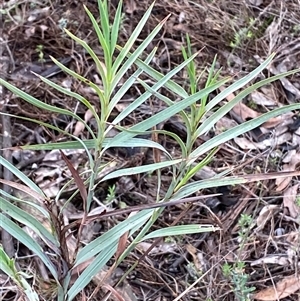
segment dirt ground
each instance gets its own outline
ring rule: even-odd
[[[123,288],[132,291],[138,300],[173,300],[188,289],[180,300],[246,300],[239,296],[239,287],[246,278],[247,287],[256,288],[248,297],[260,300],[299,300],[300,282],[298,276],[299,256],[299,208],[296,204],[300,179],[295,177],[261,181],[257,183],[225,188],[215,191],[206,191],[202,193],[223,193],[222,197],[210,200],[204,208],[194,203],[181,221],[184,224],[194,223],[218,225],[222,228],[221,232],[189,235],[164,241],[159,247],[142,261],[128,278]],[[271,67],[259,76],[262,78],[300,67],[300,0],[251,0],[237,1],[215,0],[157,0],[151,16],[138,40],[139,44],[162,19],[171,14],[165,26],[152,43],[151,47],[158,46],[155,64],[159,72],[166,73],[183,61],[181,47],[186,45],[186,33],[190,38],[194,52],[200,51],[196,63],[199,74],[209,66],[217,54],[217,67],[222,68],[220,76],[231,76],[235,80],[249,73],[272,53],[277,52]],[[50,55],[77,72],[97,82],[95,68],[90,57],[63,32],[63,27],[86,41],[101,58],[102,53],[89,20],[83,9],[83,3],[97,16],[97,1],[48,0],[38,1],[5,0],[2,5],[1,26],[1,77],[44,102],[74,111],[83,117],[85,113],[85,108],[37,80],[31,70],[81,94],[98,106],[97,98],[81,84],[71,81],[67,75],[59,71],[49,59]],[[263,172],[276,172],[296,170],[300,160],[299,146],[300,120],[299,112],[292,112],[222,146],[212,162],[198,179],[232,168],[232,175],[255,174]],[[255,117],[274,108],[300,101],[300,73],[253,92],[241,105],[217,123],[216,128],[202,139],[208,139],[221,130]],[[63,185],[66,175],[60,171],[59,163],[45,164],[44,159],[47,153],[31,152],[21,154],[17,151],[13,151],[14,164],[42,187],[49,188],[55,180],[59,189]],[[129,206],[147,202],[147,196],[155,197],[155,181],[142,176],[109,182],[99,188],[97,199],[106,199],[108,187],[116,186],[116,206],[124,202]],[[14,115],[38,119],[67,129],[71,122],[67,117],[45,112],[8,93],[0,102],[0,109]],[[11,117],[12,146],[51,142],[56,133],[49,134],[36,124]],[[124,0],[123,18],[119,44],[123,46],[150,4],[151,0]],[[109,155],[108,162],[112,155],[130,166],[151,162],[151,153],[142,158],[136,153],[130,157],[123,149]],[[184,209],[179,206],[166,209],[156,228],[164,227],[171,224]],[[125,121],[126,125],[131,125],[145,118],[149,109],[146,105]],[[120,266],[120,271],[126,271],[148,247],[137,250]],[[181,136],[185,135],[178,120],[169,120],[163,127]],[[174,81],[187,88],[186,73],[182,72],[174,77]],[[138,87],[129,91],[125,96],[127,102],[139,95],[140,91]],[[78,299],[91,295],[95,287],[92,283]],[[250,224],[243,227],[242,215],[252,217]],[[176,145],[171,141],[161,141],[171,150],[176,150]],[[81,153],[75,153],[76,159],[83,165],[86,159]],[[247,243],[240,249],[240,235],[248,236]],[[110,0],[110,8],[113,16],[118,0]],[[171,177],[166,174],[163,179],[162,188],[168,185]],[[9,293],[2,300],[14,300],[16,295]],[[228,264],[235,267],[227,276],[225,269]],[[102,300],[100,291],[92,300]],[[236,267],[236,262],[243,262],[242,266]],[[116,108],[113,114],[117,114],[120,108]],[[91,138],[85,132],[82,137]],[[160,104],[153,101],[154,108]],[[0,129],[4,128],[2,119]],[[75,201],[74,206],[81,207]],[[246,227],[246,233],[240,233]]]

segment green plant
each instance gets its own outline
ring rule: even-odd
[[[247,214],[241,214],[241,215],[238,222],[240,229],[238,233],[240,241],[240,248],[242,249],[248,239],[248,233],[253,220],[251,216]]]
[[[234,38],[230,43],[230,47],[235,48],[241,47],[242,43],[247,40],[249,40],[253,38],[254,34],[252,30],[253,27],[256,22],[256,20],[252,18],[251,17],[248,24],[246,27],[242,27],[237,31],[234,32]]]
[[[113,185],[108,187],[108,191],[107,196],[105,202],[108,203],[109,203],[115,200],[116,196],[115,192],[116,188],[116,187],[117,186]]]
[[[41,63],[44,63],[45,62],[43,48],[44,50],[44,46],[40,44],[38,46],[37,44],[36,51],[38,54],[39,59],[37,60]]]
[[[156,172],[157,182],[156,208],[143,209],[118,224],[80,249],[78,244],[73,258],[69,258],[63,248],[67,243],[65,234],[71,226],[62,228],[59,220],[60,212],[56,212],[56,205],[63,191],[72,181],[63,187],[54,200],[50,200],[40,188],[12,164],[0,156],[0,162],[3,167],[9,169],[23,184],[6,181],[11,187],[23,190],[35,200],[30,205],[37,209],[50,224],[49,229],[31,214],[19,208],[13,202],[18,203],[22,201],[0,189],[0,217],[3,228],[40,258],[51,274],[51,293],[57,294],[57,301],[72,301],[115,254],[115,267],[135,248],[140,241],[170,236],[219,230],[211,225],[176,225],[150,232],[149,230],[163,212],[164,207],[182,201],[202,189],[245,183],[253,179],[249,177],[225,177],[223,173],[209,180],[191,181],[196,172],[206,165],[213,157],[218,146],[227,141],[257,127],[271,118],[292,110],[300,109],[300,104],[294,104],[279,108],[222,133],[199,146],[195,144],[198,137],[208,132],[220,118],[227,114],[234,106],[253,91],[264,85],[296,72],[292,71],[268,78],[245,87],[271,62],[274,54],[248,75],[230,85],[208,102],[209,94],[227,83],[230,78],[220,79],[220,73],[215,71],[215,59],[208,73],[208,77],[204,89],[199,89],[194,59],[198,54],[192,54],[191,45],[187,37],[187,49],[182,49],[184,61],[166,75],[161,74],[149,65],[155,54],[156,48],[143,59],[140,57],[166,22],[167,18],[161,21],[157,26],[134,51],[130,52],[151,13],[154,4],[150,6],[124,46],[117,45],[122,16],[122,1],[120,1],[113,20],[113,24],[109,24],[109,12],[107,0],[98,0],[100,16],[100,26],[86,6],[85,8],[103,50],[103,62],[88,44],[65,29],[65,33],[84,48],[93,60],[103,84],[101,88],[96,84],[63,65],[53,58],[52,59],[61,69],[74,78],[93,89],[98,96],[100,111],[96,111],[95,107],[83,96],[40,76],[41,80],[58,91],[79,101],[92,113],[96,123],[96,132],[85,121],[71,111],[46,104],[0,78],[0,84],[34,106],[55,113],[66,115],[83,124],[93,139],[83,140],[50,124],[23,117],[17,117],[56,131],[69,138],[67,142],[23,146],[19,149],[46,150],[84,149],[89,163],[89,174],[86,180],[82,180],[83,174],[75,170],[67,159],[65,160],[73,176],[83,203],[85,215],[80,224],[78,231],[78,242],[92,204],[96,187],[100,183],[123,176]],[[157,149],[164,153],[167,160],[137,167],[120,168],[107,174],[98,180],[97,177],[106,166],[104,158],[105,151],[113,147],[131,148],[142,147]],[[167,106],[164,110],[126,129],[120,126],[120,122],[153,95],[160,99]],[[135,100],[108,124],[108,120],[114,108],[136,81],[145,88],[145,92]],[[135,137],[150,132],[166,135],[175,140],[181,151],[181,158],[176,159],[160,144],[150,140]],[[176,114],[180,115],[188,136],[184,141],[177,135],[169,131],[152,129],[162,122]],[[172,181],[165,195],[160,195],[161,177],[161,170],[167,167],[172,171]],[[170,79],[187,66],[190,88],[188,91]],[[21,228],[20,224],[25,225],[36,233],[55,256],[51,258],[36,241]],[[92,261],[72,284],[70,280],[77,267],[87,261]],[[175,102],[158,91],[163,86],[181,99]],[[232,93],[241,90],[233,100],[221,107],[219,103]],[[122,243],[121,238],[128,233],[132,239],[127,249]],[[118,85],[129,72],[134,64],[138,68],[122,85]],[[139,78],[142,73],[151,78],[154,83],[152,86]],[[121,132],[112,139],[107,137],[115,127]],[[27,295],[29,300],[35,300],[36,296]],[[15,274],[11,273],[10,277],[17,282]],[[101,217],[110,216],[104,212]],[[7,261],[4,254],[1,261]],[[29,285],[28,281],[22,289]]]
[[[201,272],[196,266],[193,262],[188,262],[188,264],[186,266],[187,271],[190,276],[195,280],[199,278],[200,277],[202,273]]]
[[[238,237],[240,241],[240,248],[237,257],[237,261],[231,265],[227,263],[223,264],[222,269],[223,275],[231,280],[233,284],[234,288],[234,292],[236,296],[239,301],[250,301],[249,294],[256,289],[253,287],[248,287],[249,276],[245,271],[245,263],[240,260],[240,252],[242,252],[246,243],[247,243],[249,230],[253,221],[251,216],[247,214],[242,214],[237,224],[240,226],[240,230],[238,233]]]
[[[251,300],[249,294],[255,290],[254,286],[249,288],[248,286],[247,286],[249,278],[249,277],[245,272],[245,263],[243,262],[237,262],[232,270],[231,274],[232,280],[234,284],[235,290],[234,290],[238,300],[243,301],[249,301]]]

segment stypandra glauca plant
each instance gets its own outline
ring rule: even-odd
[[[98,0],[98,4],[100,17],[92,15],[88,8],[84,7],[103,50],[103,59],[98,57],[86,42],[80,39],[66,29],[66,34],[77,43],[81,45],[93,60],[103,85],[101,88],[95,83],[68,68],[52,58],[61,69],[72,77],[93,89],[98,96],[100,109],[98,113],[93,105],[83,96],[38,75],[41,80],[59,92],[75,99],[84,105],[94,116],[97,130],[92,130],[84,120],[71,111],[47,104],[26,93],[0,78],[1,85],[32,105],[54,113],[66,115],[83,124],[91,136],[92,140],[83,140],[50,124],[23,117],[17,117],[56,131],[69,137],[68,142],[52,143],[21,146],[22,150],[49,150],[84,149],[89,163],[89,177],[85,181],[69,166],[82,199],[85,216],[89,213],[95,191],[96,178],[107,164],[102,156],[108,149],[114,147],[130,148],[141,147],[156,149],[165,154],[166,160],[131,168],[121,168],[107,174],[100,179],[100,183],[123,176],[156,172],[158,180],[156,201],[161,207],[141,210],[132,215],[86,245],[76,250],[73,258],[66,257],[64,244],[67,231],[56,222],[58,213],[53,210],[67,184],[62,188],[55,199],[48,199],[44,192],[23,173],[0,156],[1,165],[11,171],[20,183],[14,183],[0,179],[2,183],[24,191],[37,201],[32,206],[41,212],[44,218],[51,226],[47,227],[30,214],[17,206],[22,200],[1,190],[1,227],[35,254],[47,268],[49,272],[51,296],[59,301],[65,300],[70,301],[74,299],[106,264],[110,259],[115,258],[115,266],[119,264],[135,247],[139,242],[162,237],[217,230],[214,226],[194,225],[174,226],[154,231],[148,231],[169,204],[182,200],[205,188],[244,183],[252,179],[245,177],[232,177],[221,174],[211,179],[196,181],[190,181],[196,173],[212,159],[218,146],[260,125],[271,118],[290,111],[300,109],[300,104],[289,105],[272,111],[220,134],[195,148],[196,138],[206,133],[239,102],[253,91],[276,80],[294,73],[299,70],[284,73],[250,84],[253,79],[269,65],[275,55],[271,56],[247,76],[234,82],[208,102],[208,95],[229,82],[231,78],[219,79],[219,73],[214,70],[215,60],[208,73],[206,84],[202,90],[198,88],[198,77],[194,60],[198,53],[193,54],[188,38],[186,48],[182,49],[184,61],[165,76],[149,65],[155,55],[156,48],[143,59],[145,50],[166,22],[167,18],[161,21],[138,47],[132,51],[134,45],[150,15],[154,4],[150,6],[124,46],[117,45],[122,13],[122,0],[119,4],[111,25],[109,21],[109,9],[107,1]],[[153,132],[155,127],[176,114],[180,115],[188,136],[184,141],[174,133],[162,130],[155,132],[169,136],[177,142],[181,150],[181,158],[174,158],[162,145],[149,139],[136,138],[137,135]],[[0,264],[29,300],[39,300],[40,296],[30,282],[28,276],[18,269],[14,259],[10,259],[1,247],[0,252]],[[166,109],[124,130],[120,125],[123,120],[153,95],[165,103]],[[108,120],[113,110],[128,90],[138,82],[145,88],[145,92],[133,101],[108,124]],[[161,197],[159,192],[160,182],[160,171],[168,167],[172,172],[172,181],[165,195]],[[185,90],[171,78],[186,67],[190,83],[189,89]],[[120,254],[115,256],[120,240],[126,233],[132,238],[130,243]],[[74,281],[70,281],[78,266],[86,262],[91,262]],[[22,229],[23,224],[28,227],[43,241],[44,247]],[[172,92],[180,101],[174,101],[159,92],[162,87]],[[220,102],[233,92],[238,93],[232,101],[220,106]],[[155,83],[151,86],[140,79],[140,74],[147,75]],[[124,75],[131,72],[133,64],[137,67],[135,72],[121,85]],[[113,138],[108,138],[110,133],[116,127],[120,132]],[[52,252],[44,252],[45,247]],[[37,278],[42,286],[43,280]]]

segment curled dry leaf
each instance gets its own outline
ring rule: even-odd
[[[296,201],[299,185],[300,184],[295,184],[297,185],[292,186],[285,190],[283,198],[283,201],[284,207],[288,208],[290,215],[292,218],[296,218],[299,217],[300,211],[300,207],[296,205]]]
[[[255,6],[260,6],[263,2],[263,0],[249,0],[250,3]]]
[[[279,300],[291,295],[300,289],[300,277],[298,276],[292,275],[286,277],[277,283],[275,287],[272,286],[260,291],[252,296],[257,300],[268,301]]]
[[[274,99],[267,96],[263,93],[256,91],[255,91],[251,93],[251,97],[253,102],[259,105],[266,106],[276,106],[277,104],[275,100]]]
[[[234,138],[235,143],[240,147],[240,148],[249,150],[254,149],[259,149],[263,150],[269,147],[274,147],[278,145],[280,145],[292,139],[292,135],[287,132],[277,137],[272,137],[268,139],[266,139],[260,142],[257,142],[251,141],[244,137],[238,137]]]
[[[85,126],[82,122],[78,121],[76,124],[73,134],[73,135],[77,137],[80,133],[84,130]],[[93,114],[90,109],[88,109],[85,114],[84,117],[85,122],[88,122],[93,116]]]
[[[296,154],[296,150],[294,149],[295,150],[288,151],[284,158],[283,157],[282,162],[288,164],[286,163],[290,163],[293,158]]]
[[[259,215],[256,221],[258,231],[263,229],[265,225],[268,221],[269,219],[273,217],[276,212],[277,211],[279,210],[279,206],[275,205],[266,205],[268,206],[264,206]]]
[[[217,135],[222,133],[227,130],[232,128],[238,125],[237,122],[230,118],[224,117],[220,119],[219,119],[216,124],[215,127],[215,134]]]
[[[132,14],[136,11],[137,7],[136,2],[133,0],[126,0],[125,3],[125,12],[128,14]]]
[[[268,264],[274,264],[282,266],[290,266],[292,262],[291,261],[287,256],[277,255],[271,255],[273,256],[269,256],[261,258],[252,262],[251,265],[252,266],[260,266],[260,265],[264,266]]]
[[[243,121],[247,121],[247,120],[256,118],[261,115],[261,114],[253,110],[246,105],[240,102],[232,109],[234,113],[238,114],[241,118]]]
[[[299,164],[300,160],[300,153],[294,155],[291,161],[287,164],[283,165],[283,167],[282,171],[294,171],[296,170],[296,166]],[[277,178],[275,182],[277,187],[276,190],[277,191],[281,191],[286,188],[292,179],[292,177],[287,177],[283,178]]]
[[[287,125],[292,123],[293,121],[292,117],[294,116],[294,113],[290,112],[289,113],[283,114],[281,115],[270,119],[262,125],[265,128],[273,128],[279,125],[283,125],[283,124]]]
[[[207,265],[204,259],[204,257],[203,255],[197,248],[190,244],[189,244],[185,246],[188,253],[192,256],[193,260],[193,262],[197,270],[202,272],[207,270]]]

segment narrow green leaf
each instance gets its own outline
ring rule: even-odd
[[[150,34],[142,43],[131,55],[117,72],[113,80],[112,85],[112,89],[114,89],[122,78],[123,78],[125,74],[132,66],[137,58],[142,54],[145,49],[151,42],[157,34],[160,31],[167,19],[166,17],[165,19],[158,24]],[[127,46],[125,45],[123,49]],[[128,51],[129,52],[130,48]]]
[[[192,164],[200,156],[206,153],[210,150],[224,143],[257,127],[272,118],[291,111],[300,109],[300,104],[299,103],[290,105],[275,109],[272,111],[264,114],[252,120],[247,121],[216,136],[210,139],[196,149],[191,153],[190,158],[188,165]]]
[[[96,65],[97,70],[99,73],[103,83],[103,90],[105,91],[109,91],[109,86],[107,80],[106,71],[104,68],[104,67],[98,57],[95,53],[89,46],[86,42],[80,39],[74,35],[69,31],[66,28],[65,31],[70,37],[84,48],[89,54],[92,58],[94,62]]]
[[[100,271],[101,271],[108,261],[112,258],[115,253],[117,249],[118,242],[116,241],[107,246],[99,255],[96,256],[96,257],[90,265],[86,268],[84,270],[82,273],[76,280],[67,293],[67,301],[72,301],[78,293],[84,289],[91,281],[94,276]]]
[[[99,117],[94,108],[85,98],[80,95],[65,88],[41,76],[37,75],[40,79],[48,85],[52,87],[58,91],[62,93],[78,100],[88,108],[91,112],[97,123],[98,124],[100,124],[100,120]],[[92,137],[96,138],[94,134],[94,132],[88,125],[85,121],[81,119],[80,122],[82,122],[84,126],[89,132],[92,136]],[[77,121],[79,119],[78,115],[77,117]]]
[[[139,69],[132,74],[125,82],[125,83],[121,85],[121,87],[113,97],[109,103],[108,114],[110,114],[117,104],[122,98],[125,94],[132,86],[143,71],[143,70],[139,68]],[[156,52],[157,48],[154,48],[151,52],[147,57],[145,61],[146,64],[151,62]]]
[[[18,280],[16,276],[17,272],[15,265],[14,260],[10,258],[9,257],[4,250],[1,244],[0,246],[0,266],[2,271],[12,279],[16,282],[18,282]]]
[[[36,107],[53,112],[73,116],[74,118],[79,117],[73,113],[67,110],[63,109],[53,106],[47,104],[37,99],[26,93],[2,79],[0,77],[0,84],[4,86],[12,92]]]
[[[189,106],[206,95],[207,95],[225,83],[228,79],[224,79],[213,85],[207,88],[202,90],[191,96],[181,101],[174,104],[168,108],[159,112],[153,116],[135,125],[130,128],[131,131],[141,131],[139,132],[145,131],[168,119]],[[128,132],[122,132],[115,137],[105,148],[112,147],[131,138],[135,136],[135,134]]]
[[[236,105],[243,99],[248,95],[259,88],[266,85],[279,79],[296,73],[300,71],[300,69],[296,69],[298,70],[293,70],[288,72],[277,75],[271,77],[258,82],[245,89],[241,92],[233,99],[229,102],[220,108],[203,122],[197,130],[195,134],[196,137],[204,134],[210,130],[215,124],[218,121],[224,116]]]
[[[64,135],[69,136],[73,139],[75,139],[75,136],[74,136],[68,132],[65,131],[57,127],[50,124],[45,123],[38,120],[32,118],[28,118],[23,116],[17,116],[15,115],[2,112],[0,112],[0,116],[1,115],[9,116],[14,118],[31,122],[37,124],[46,128],[48,128],[56,131]],[[20,148],[25,147],[27,146],[18,146]],[[77,136],[76,138],[78,139]]]
[[[138,58],[135,62],[135,64],[147,74],[157,81],[161,80],[164,76],[163,74],[162,74],[158,71],[154,69],[150,66],[141,60],[139,59]],[[190,96],[189,95],[180,85],[175,82],[171,80],[169,80],[165,85],[165,87],[182,98],[186,98]],[[131,56],[131,54],[128,54],[128,56]]]
[[[97,94],[101,103],[104,103],[105,101],[104,91],[100,89],[99,85],[96,84],[82,76],[78,74],[64,65],[62,64],[53,57],[50,56],[54,63],[60,67],[63,71],[75,78],[81,81],[91,87]],[[67,92],[62,92],[72,97],[74,97],[80,101],[84,104],[90,109],[91,105],[85,98],[80,95],[75,93],[76,92],[68,92],[71,94],[67,94],[68,90],[64,90]],[[98,130],[100,127],[100,123],[98,114],[94,115],[98,126]],[[90,111],[94,112],[94,108]]]
[[[23,244],[30,250],[39,257],[48,268],[52,275],[58,283],[59,283],[57,270],[49,258],[45,255],[44,251],[38,243],[33,239],[21,228],[5,216],[4,214],[0,213],[1,227],[4,229],[19,241]]]
[[[41,101],[12,85],[0,78],[0,84],[4,86],[9,90],[20,97],[27,102],[35,106],[36,107],[53,112],[69,116],[71,116],[75,119],[83,123],[84,124],[85,122],[78,116],[72,112],[64,109],[49,105]]]
[[[181,188],[172,196],[171,201],[179,200],[180,199],[185,198],[193,194],[202,190],[203,189],[217,187],[242,184],[247,182],[247,180],[241,177],[234,177],[218,178],[214,178],[197,181],[190,183],[186,184],[185,186]]]
[[[149,209],[147,210],[143,210],[132,216],[115,226],[99,237],[88,244],[79,251],[75,263],[74,268],[80,264],[90,259],[94,256],[107,248],[112,244],[118,243],[121,236],[128,231],[136,227],[141,227],[151,216],[153,209]]]
[[[249,82],[253,79],[269,65],[273,58],[274,58],[275,54],[272,54],[269,58],[265,60],[262,64],[253,71],[251,72],[246,76],[242,78],[235,82],[225,89],[209,102],[206,106],[206,111],[208,112],[212,110],[220,101],[236,91],[241,88],[242,88]]]
[[[26,295],[29,301],[39,301],[38,295],[37,294],[31,287],[31,286],[22,275],[23,273],[18,272],[16,266],[15,268],[15,263],[13,259],[10,259],[3,249],[1,245],[0,248],[0,266],[2,271],[6,274],[14,281],[16,285],[22,289],[24,294]]]
[[[111,88],[114,89],[122,78],[123,78],[126,72],[130,69],[137,58],[142,54],[145,49],[151,42],[161,29],[167,20],[167,18],[166,18],[158,24],[142,43],[131,55],[117,72],[113,80]],[[117,61],[118,60],[116,60],[113,67],[114,68]],[[126,44],[123,49],[126,49]],[[129,52],[130,48],[129,48],[127,52]]]
[[[108,9],[107,0],[98,0],[98,9],[100,13],[100,17],[101,27],[103,31],[103,36],[109,46],[110,43],[110,32],[109,17],[109,13]]]
[[[215,227],[211,225],[192,224],[190,225],[186,225],[174,226],[161,229],[152,232],[143,237],[144,238],[140,241],[144,241],[146,240],[160,237],[175,236],[179,236],[188,234],[192,234],[208,232],[213,232],[218,231],[221,229],[219,227]]]
[[[123,176],[133,175],[143,173],[150,173],[154,171],[162,168],[171,166],[179,163],[182,162],[182,159],[177,159],[175,160],[169,161],[165,161],[157,163],[146,165],[136,167],[121,169],[114,171],[111,173],[105,176],[101,181],[102,182],[106,181],[110,179],[117,178]]]
[[[122,6],[123,2],[124,1],[120,0],[118,4],[118,5],[114,19],[111,31],[111,35],[110,48],[111,54],[112,56],[115,50],[119,34],[120,25],[122,20]]]
[[[117,124],[130,114],[130,113],[144,102],[153,95],[152,91],[156,92],[159,88],[163,87],[169,80],[170,79],[179,72],[191,61],[196,57],[198,53],[195,54],[195,55],[188,59],[172,70],[158,81],[151,89],[151,92],[147,91],[140,96],[121,112],[115,119],[112,123]]]
[[[19,170],[16,167],[1,156],[0,157],[0,166],[2,166],[6,168],[12,173],[16,176],[16,178],[20,180],[28,187],[33,190],[37,193],[41,195],[41,198],[46,198],[46,197],[42,190],[32,181],[23,173]]]
[[[67,149],[84,149],[83,144],[89,149],[95,149],[95,144],[97,140],[92,139],[90,140],[83,140],[82,143],[76,141],[71,141],[51,143],[44,144],[30,145],[25,145],[20,147],[21,149],[25,150],[49,150],[62,149],[60,150]],[[151,140],[139,138],[131,138],[129,140],[116,145],[115,147],[126,148],[136,148],[140,147],[151,148],[156,148],[164,152],[164,153],[168,153],[166,149],[161,145]],[[113,138],[106,138],[104,141],[102,146],[104,147],[110,143]]]
[[[131,48],[136,41],[139,35],[151,14],[152,9],[154,5],[154,2],[145,13],[133,32],[131,34],[127,42],[119,54],[113,65],[112,74],[116,74],[117,71],[120,67],[123,61],[126,57]],[[119,81],[122,76],[120,78],[120,73],[118,77],[118,78],[113,80],[116,82],[112,85],[114,88]]]
[[[111,54],[110,45],[109,28],[108,30],[108,37],[105,35],[107,34],[105,31],[105,34],[103,36],[101,29],[100,29],[96,20],[92,14],[84,4],[84,7],[93,25],[93,27],[97,35],[98,39],[99,42],[103,50],[104,54],[105,63],[107,71],[107,74],[110,74],[111,70],[110,70],[112,63],[112,59]],[[103,17],[101,15],[101,21],[103,21]],[[104,29],[106,32],[106,28]]]
[[[59,246],[58,238],[57,238],[48,231],[37,219],[37,218],[32,216],[25,211],[12,204],[6,200],[4,198],[0,197],[0,209],[5,213],[22,224],[29,227],[31,229],[50,247],[54,250],[54,251],[59,252],[58,248]]]

